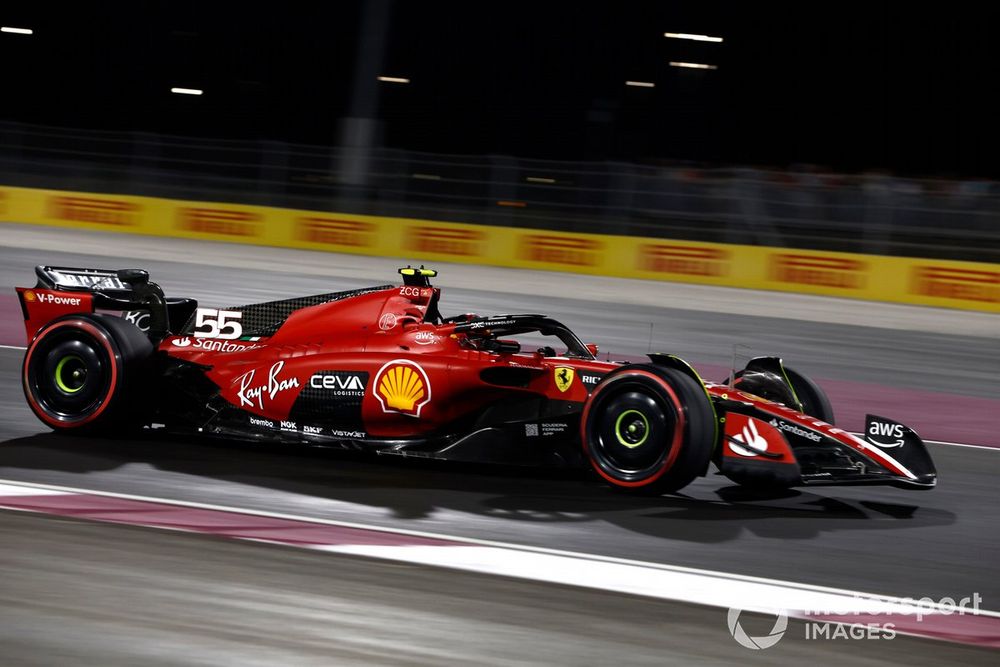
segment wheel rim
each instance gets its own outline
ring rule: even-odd
[[[591,408],[592,418],[588,427],[588,446],[592,449],[594,462],[609,475],[624,482],[639,482],[659,473],[670,453],[677,422],[676,414],[673,407],[640,382],[624,382],[619,386],[597,397]]]
[[[61,422],[79,422],[97,411],[107,399],[111,386],[110,370],[113,363],[106,350],[89,334],[78,329],[68,327],[63,330],[56,330],[46,336],[32,353],[26,376],[28,388],[38,407],[54,420]]]
[[[55,370],[55,382],[58,389],[64,393],[69,394],[74,394],[82,390],[86,384],[87,368],[83,360],[77,354],[70,354],[64,356],[57,362]]]
[[[621,413],[615,423],[615,435],[619,444],[627,448],[635,448],[641,446],[648,440],[649,432],[649,419],[641,412],[634,409],[628,409]]]

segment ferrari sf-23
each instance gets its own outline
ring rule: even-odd
[[[653,495],[677,491],[714,468],[736,483],[758,487],[883,484],[909,489],[930,489],[936,484],[936,469],[923,442],[911,428],[889,419],[869,414],[862,438],[836,427],[830,403],[818,384],[774,357],[758,357],[720,383],[703,380],[690,364],[669,353],[648,354],[648,363],[599,361],[596,345],[583,343],[565,324],[541,314],[443,316],[439,308],[442,291],[429,282],[436,272],[421,267],[400,269],[403,282],[232,307],[204,308],[193,299],[170,297],[140,269],[116,270],[39,266],[34,288],[17,288],[28,340],[21,378],[28,405],[43,423],[58,432],[87,432],[147,428],[234,439],[305,443],[392,455],[461,461],[589,467],[615,489]]]

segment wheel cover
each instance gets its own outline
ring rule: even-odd
[[[638,380],[624,379],[595,396],[588,412],[587,441],[594,462],[604,474],[624,483],[641,483],[659,476],[669,464],[678,425],[677,414],[673,405],[645,382]]]
[[[619,444],[627,448],[635,448],[641,446],[648,440],[649,432],[649,420],[641,411],[633,409],[628,409],[621,413],[615,423],[615,434]]]
[[[74,394],[82,390],[86,386],[87,370],[85,361],[75,354],[69,354],[64,356],[57,362],[55,370],[55,382],[59,390],[67,394]]]
[[[76,327],[64,326],[47,333],[31,350],[25,374],[26,389],[35,408],[51,423],[68,425],[85,421],[103,408],[114,388],[112,375],[114,363],[107,348],[88,331]]]

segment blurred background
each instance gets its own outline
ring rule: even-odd
[[[1000,8],[989,3],[631,1],[573,2],[366,1],[253,3],[174,1],[0,4],[0,508],[0,665],[648,664],[996,665],[1000,612],[987,612],[962,631],[938,631],[955,644],[901,636],[891,641],[808,641],[798,620],[778,647],[756,652],[738,644],[724,608],[640,594],[644,575],[681,567],[713,570],[716,594],[739,576],[909,598],[983,596],[983,609],[1000,609],[999,459],[1000,371],[1000,42],[996,37]],[[170,435],[65,438],[53,434],[29,412],[19,386],[25,339],[15,285],[32,285],[34,266],[144,267],[167,292],[213,307],[383,284],[410,260],[439,268],[445,313],[540,312],[557,316],[610,359],[641,360],[655,346],[690,360],[709,381],[726,378],[737,355],[777,354],[815,379],[831,397],[841,429],[863,430],[866,414],[886,414],[916,429],[926,441],[940,472],[941,488],[919,495],[885,487],[812,487],[771,494],[738,488],[711,473],[678,494],[653,499],[619,495],[584,475],[394,461],[257,443],[207,443]],[[575,561],[515,578],[482,574],[481,542],[458,570],[357,556],[370,546],[412,549],[414,532],[496,544],[503,566],[533,549],[566,551]],[[646,567],[626,589],[555,584],[564,569],[590,578],[596,558]],[[342,544],[312,542],[316,522],[347,531]],[[747,633],[768,634],[775,618],[745,614]],[[170,506],[129,505],[128,494],[161,499]],[[38,513],[9,511],[37,492]],[[259,513],[289,515],[298,525],[270,524]],[[168,531],[111,524],[116,521],[181,529]]]
[[[566,2],[481,4],[372,1],[318,5],[287,3],[263,8],[225,3],[161,2],[52,5],[34,3],[4,8],[0,52],[6,67],[0,119],[0,182],[15,185],[276,205],[298,208],[581,231],[983,261],[1000,260],[997,58],[995,7],[968,3],[944,14],[939,6],[907,7],[890,2],[830,3],[619,2],[586,9]]]

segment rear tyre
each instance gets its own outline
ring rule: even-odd
[[[598,384],[585,407],[582,417],[582,438],[585,455],[596,472],[616,489],[633,493],[655,495],[680,490],[706,471],[714,447],[716,431],[715,414],[704,389],[697,381],[676,369],[645,364],[627,366],[608,375]]]
[[[145,370],[153,351],[151,341],[133,325],[117,317],[89,314],[73,314],[53,320],[39,332],[28,347],[22,367],[22,384],[29,407],[41,421],[59,432],[90,432],[107,429],[110,425],[131,426],[141,422],[141,396],[146,378]]]

